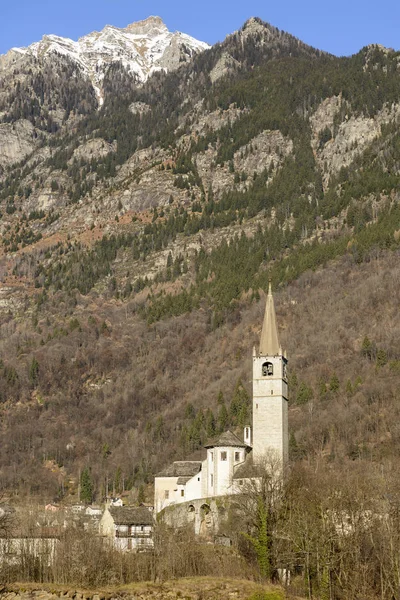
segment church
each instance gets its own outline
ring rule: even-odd
[[[230,495],[240,493],[241,486],[251,470],[248,466],[262,465],[271,456],[283,466],[288,461],[288,404],[287,359],[279,343],[274,302],[270,283],[267,298],[258,352],[253,348],[253,373],[252,426],[245,426],[242,439],[230,431],[225,432],[205,446],[206,456],[202,461],[176,461],[155,476],[155,512],[158,513],[166,507],[192,501]]]

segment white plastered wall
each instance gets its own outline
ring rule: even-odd
[[[245,460],[245,449],[240,447],[216,447],[208,449],[207,455],[209,474],[208,475],[208,492],[207,497],[226,495],[235,493],[232,483],[233,479],[234,467]],[[226,460],[222,460],[222,453],[225,453]],[[211,486],[211,473],[213,476],[213,486]],[[234,460],[236,455],[238,455],[238,460]]]
[[[181,498],[181,501],[188,501],[201,498],[202,496],[202,479],[203,475],[202,471],[200,471],[186,482],[185,489],[185,494],[184,498]]]
[[[177,494],[176,492],[178,488],[177,481],[178,477],[155,477],[155,512],[158,513],[159,512],[168,506],[176,503],[177,499]],[[168,494],[168,499],[166,496],[166,491]]]

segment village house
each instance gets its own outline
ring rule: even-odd
[[[153,546],[153,526],[154,526],[152,513],[146,507],[107,507],[104,512],[99,523],[99,529],[100,535],[110,539],[116,549],[123,551],[127,551],[131,550],[138,551],[150,550]]]

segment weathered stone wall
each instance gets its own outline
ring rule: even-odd
[[[227,497],[216,497],[214,498],[204,498],[182,503],[168,507],[158,515],[158,519],[169,526],[176,528],[190,526],[194,528],[196,535],[200,535],[205,538],[211,540],[219,533],[228,516],[228,503],[229,501]]]

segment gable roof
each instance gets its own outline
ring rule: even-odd
[[[223,433],[216,439],[205,445],[205,448],[222,447],[236,447],[245,448],[248,446],[234,434],[229,430]]]
[[[111,507],[108,509],[113,519],[115,524],[120,525],[153,525],[153,518],[151,512],[147,508],[143,507]]]
[[[170,465],[156,475],[156,477],[185,477],[190,478],[196,474],[201,470],[202,465],[202,461],[175,461]]]

